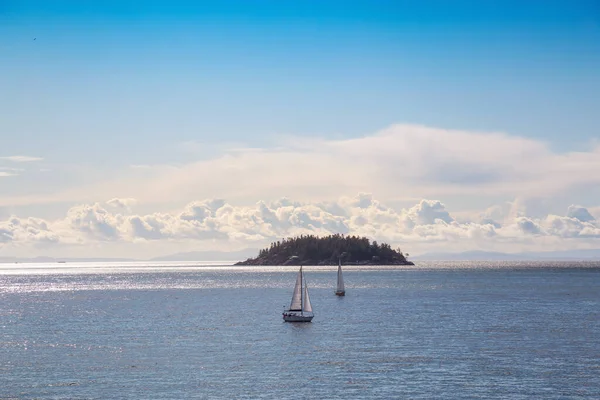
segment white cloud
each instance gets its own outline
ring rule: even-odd
[[[570,205],[567,211],[567,217],[573,218],[583,222],[587,222],[594,221],[595,219],[586,208],[576,205]]]
[[[600,220],[600,206],[596,206],[598,207],[590,207],[588,210],[593,217],[597,220]]]
[[[48,222],[35,218],[23,218],[11,217],[5,221],[0,221],[0,249],[8,243],[12,243],[18,246],[21,245],[34,244],[34,245],[58,243],[60,239],[58,234],[51,229]]]
[[[45,221],[40,219],[12,217],[0,224],[0,246],[10,250],[11,246],[37,246],[62,245],[93,246],[103,243],[136,246],[146,243],[162,244],[167,243],[195,244],[195,248],[220,249],[262,246],[273,240],[304,234],[319,234],[340,233],[365,236],[399,246],[411,252],[428,251],[479,249],[513,251],[546,249],[550,240],[554,248],[600,247],[600,225],[595,219],[589,220],[587,209],[580,206],[570,206],[565,216],[549,215],[539,218],[516,214],[503,218],[502,223],[479,221],[457,221],[441,201],[424,199],[410,208],[392,209],[365,192],[359,195],[326,202],[299,202],[285,198],[270,202],[260,201],[251,206],[235,206],[222,199],[211,199],[191,202],[178,211],[129,216],[124,203],[135,203],[134,199],[112,199],[104,206],[99,203],[78,205],[69,209],[64,218],[54,221]]]
[[[40,161],[44,159],[39,157],[16,155],[14,156],[6,156],[0,157],[0,160],[5,160],[13,162],[19,162],[19,163],[23,162],[27,162]]]
[[[284,137],[271,148],[225,148],[217,146],[218,150],[198,161],[174,165],[150,165],[128,168],[112,180],[33,196],[4,197],[0,202],[5,205],[14,205],[50,202],[92,202],[107,196],[119,198],[137,198],[141,203],[184,204],[194,199],[218,196],[226,198],[235,205],[262,200],[271,201],[286,196],[301,201],[332,201],[343,195],[352,195],[359,192],[371,192],[384,202],[405,201],[409,199],[463,197],[482,205],[501,198],[526,199],[567,193],[575,187],[597,187],[600,183],[600,146],[596,145],[587,152],[557,153],[540,141],[499,133],[486,133],[439,129],[413,125],[394,125],[384,130],[361,138],[333,140]]]
[[[17,176],[18,174],[11,172],[4,171],[0,171],[0,177],[6,177]]]
[[[69,210],[65,219],[58,223],[59,227],[64,224],[64,231],[70,231],[76,239],[86,240],[84,239],[99,240],[116,240],[120,238],[119,226],[122,222],[122,216],[119,214],[112,214],[104,208],[98,203],[91,205],[81,205],[73,207]]]
[[[516,219],[516,223],[518,227],[523,233],[528,234],[533,234],[531,235],[539,234],[541,233],[541,229],[539,225],[533,220],[531,218],[525,217],[519,217]]]
[[[583,221],[577,218],[550,215],[543,221],[547,234],[565,238],[575,238],[579,237],[586,238],[600,238],[600,224],[595,223],[595,220]]]
[[[419,204],[409,209],[406,215],[406,220],[409,221],[412,226],[421,225],[427,225],[436,224],[438,220],[449,224],[455,220],[452,218],[441,202],[436,200],[422,200]]]
[[[132,198],[114,198],[106,202],[109,206],[117,209],[130,211],[132,206],[134,206],[137,202],[137,200]]]

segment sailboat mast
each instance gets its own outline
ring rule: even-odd
[[[303,276],[302,267],[301,265],[300,272],[300,286],[301,304],[301,315],[303,315],[304,304],[303,291]]]
[[[337,281],[337,289],[338,291],[340,287],[340,283],[341,267],[341,258],[339,258],[338,261]]]

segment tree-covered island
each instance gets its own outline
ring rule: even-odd
[[[262,249],[257,257],[238,262],[234,265],[337,265],[339,258],[343,264],[366,265],[414,265],[414,263],[407,261],[405,256],[399,248],[395,250],[385,243],[370,242],[369,238],[336,234],[331,236],[319,237],[312,235],[302,235],[298,237],[285,239],[272,243],[269,248]]]

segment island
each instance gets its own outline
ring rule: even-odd
[[[410,262],[399,248],[395,250],[385,243],[371,242],[367,237],[347,236],[338,234],[321,237],[310,235],[301,235],[297,237],[271,243],[270,247],[261,250],[256,258],[249,258],[244,261],[238,262],[234,265],[337,265],[339,260],[346,265],[415,265]]]

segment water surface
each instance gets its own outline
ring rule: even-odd
[[[428,262],[414,267],[345,267],[346,297],[334,296],[336,267],[305,267],[315,315],[312,324],[283,324],[280,313],[290,301],[297,267],[239,267],[180,263],[0,264],[0,397],[71,399],[143,398],[164,399],[201,398],[410,398],[414,399],[519,398],[571,399],[600,398],[600,315],[600,263],[441,263]]]

